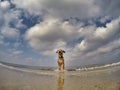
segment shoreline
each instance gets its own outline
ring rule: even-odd
[[[54,71],[39,71],[38,75],[33,72],[24,72],[7,68],[0,66],[0,73],[1,71],[0,78],[0,90],[49,90],[47,89],[52,90],[120,90],[120,66],[112,67],[106,69],[90,71],[83,71],[85,72],[77,71],[66,71],[62,72]]]

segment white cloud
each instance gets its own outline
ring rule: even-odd
[[[28,42],[32,48],[33,46],[33,48],[41,51],[52,50],[53,50],[57,48],[64,48],[66,47],[66,43],[72,41],[76,38],[77,38],[78,35],[77,28],[69,24],[69,22],[63,22],[58,19],[54,18],[46,18],[46,20],[42,22],[41,23],[36,25],[29,29],[27,31],[25,35],[25,37],[28,41]]]
[[[10,4],[9,1],[2,1],[4,2],[0,2],[0,8],[3,8],[1,9],[6,10],[10,8]]]
[[[95,32],[95,37],[101,39],[106,39],[104,40],[108,39],[107,40],[111,38],[112,37],[114,37],[118,32],[119,34],[120,29],[119,31],[120,27],[120,17],[118,18],[115,20],[114,20],[110,23],[106,24],[106,28],[102,27],[98,28],[97,29]]]
[[[1,1],[0,4],[0,9],[1,7],[0,12],[0,22],[1,20],[0,25],[0,33],[5,37],[10,38],[8,39],[12,38],[13,39],[14,38],[15,39],[19,37],[19,33],[20,33],[19,29],[24,27],[26,26],[22,24],[22,19],[20,19],[21,13],[23,11],[21,11],[17,9],[12,9],[10,8],[11,4],[9,1]],[[15,26],[12,27],[13,24]],[[12,25],[11,24],[12,22]]]
[[[116,39],[118,40],[115,40],[105,45],[104,45],[91,53],[88,53],[87,56],[93,56],[97,54],[103,53],[107,53],[112,52],[112,50],[118,49],[120,46],[120,39]]]
[[[95,0],[89,0],[91,1],[86,0],[82,1],[84,0],[73,0],[75,1],[67,0],[52,0],[48,1],[42,0],[35,0],[37,1],[31,0],[14,0],[12,1],[15,5],[16,4],[17,7],[22,8],[26,10],[32,14],[42,15],[47,14],[48,16],[48,14],[54,17],[64,18],[77,17],[81,19],[89,18],[98,16],[100,11],[100,8],[95,4]]]
[[[111,58],[114,59],[118,58],[118,53],[116,52],[119,52],[115,50],[120,47],[120,42],[119,38],[120,34],[120,18],[118,18],[113,20],[110,23],[106,24],[106,27],[96,27],[96,29],[91,31],[92,30],[88,28],[87,30],[83,28],[80,31],[79,29],[80,35],[81,33],[84,37],[84,41],[83,39],[79,44],[78,43],[75,47],[73,51],[73,55],[72,53],[70,59],[77,60],[81,60],[80,62],[85,64],[86,62],[89,63],[94,62],[92,63],[101,62],[105,62],[107,60],[111,60]],[[89,33],[89,29],[90,31],[92,33]],[[114,55],[111,55],[113,52],[114,54]],[[115,54],[115,53],[117,53],[116,55]]]
[[[110,60],[119,59],[119,55],[120,51],[119,49],[120,45],[119,39],[120,35],[120,16],[119,18],[120,12],[120,0],[114,0],[116,1],[108,0],[49,0],[35,0],[37,1],[31,0],[13,0],[11,1],[14,5],[15,3],[15,8],[10,8],[10,4],[11,5],[9,1],[1,1],[0,4],[0,35],[4,35],[3,36],[11,39],[16,38],[20,36],[20,32],[18,29],[25,26],[21,23],[24,21],[20,18],[22,14],[22,10],[25,14],[29,12],[29,14],[31,14],[34,16],[38,15],[43,21],[40,22],[28,29],[25,33],[25,38],[28,42],[29,45],[34,49],[40,52],[40,54],[47,55],[41,59],[45,59],[48,55],[50,55],[52,60],[54,58],[52,54],[55,54],[55,50],[59,48],[64,48],[67,52],[65,55],[67,60],[76,60],[76,64],[78,62],[86,64],[90,63],[103,62],[107,60]],[[105,27],[98,27],[97,27],[96,23],[99,26],[99,22],[105,23],[108,21],[111,20],[111,22],[106,24]],[[13,44],[15,48],[19,47],[20,43],[19,42],[14,44]],[[0,44],[4,43],[3,39],[0,39]],[[13,25],[14,23],[14,28],[10,26],[11,21]],[[13,53],[21,53],[17,51]],[[94,22],[95,20],[98,21],[98,22]],[[19,8],[23,8],[21,9],[17,9]]]
[[[27,11],[32,14],[38,15],[42,14],[41,10],[42,12],[42,5],[43,7],[42,2],[43,1],[45,0],[35,0],[37,1],[31,0],[12,0],[12,4],[13,3],[19,8],[21,8],[25,10],[26,11]]]
[[[15,39],[19,36],[19,31],[15,29],[11,28],[5,28],[1,30],[1,34],[5,37]]]
[[[103,22],[108,15],[110,17],[114,18],[118,17],[120,14],[120,9],[119,11],[120,5],[120,1],[118,0],[112,1],[114,0],[73,0],[75,1],[71,0],[35,0],[37,1],[31,0],[12,0],[12,4],[13,3],[17,6],[15,7],[21,8],[25,10],[34,15],[48,15],[48,14],[54,17],[65,18],[76,17],[80,19],[84,19],[100,17],[103,16],[101,17],[107,16],[104,19],[104,20],[102,19]]]
[[[99,62],[103,62],[109,59],[110,60],[116,58],[118,54],[116,50],[120,45],[118,37],[119,37],[120,33],[120,18],[117,18],[106,24],[106,27],[96,27],[95,25],[83,26],[78,25],[78,26],[70,24],[68,21],[62,21],[58,19],[54,18],[46,18],[45,21],[44,21],[39,24],[37,24],[31,28],[26,31],[25,37],[28,41],[29,45],[33,48],[37,50],[42,54],[47,56],[50,55],[52,56],[56,49],[60,48],[64,48],[67,52],[65,56],[67,60],[74,61],[74,60],[77,61],[81,62],[81,64],[90,63],[90,64]],[[79,42],[77,41],[75,45],[73,46],[69,46],[69,42],[74,43],[73,41],[79,38],[79,37],[83,37],[83,40]],[[112,52],[116,53],[116,55],[111,55]],[[105,56],[107,55],[108,57]]]
[[[84,37],[84,42],[83,40],[80,44],[76,45],[80,47],[76,49],[78,49],[83,50],[82,48],[84,47],[84,51],[94,50],[107,43],[116,37],[117,34],[119,34],[120,30],[119,31],[120,27],[120,18],[118,18],[116,19],[111,22],[107,24],[106,23],[106,27],[96,27],[96,29],[93,28],[91,31],[91,28],[88,27],[88,30],[86,30],[84,29],[79,31],[81,35],[82,33]]]

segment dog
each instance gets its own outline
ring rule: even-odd
[[[57,50],[56,52],[58,55],[58,60],[57,61],[59,70],[64,70],[65,66],[64,61],[63,53],[65,53],[65,51],[61,49]]]

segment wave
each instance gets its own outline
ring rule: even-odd
[[[18,65],[18,67],[13,65],[14,66],[11,65],[3,64],[3,62],[1,63],[0,61],[0,66],[5,67],[5,68],[13,70],[18,71],[24,72],[37,74],[40,75],[53,75],[54,73],[50,71],[46,70],[41,70],[43,69],[39,70],[30,68],[25,68],[26,66],[24,68],[20,68]]]
[[[107,64],[99,66],[89,67],[85,67],[77,68],[76,71],[82,71],[95,70],[107,68],[112,67],[119,65],[120,65],[120,62],[116,62],[116,63]]]
[[[54,73],[60,71],[58,69],[52,68],[42,68],[44,67],[40,68],[42,67],[37,68],[39,67],[28,66],[15,64],[3,62],[0,61],[0,66],[2,66],[6,68],[19,71],[31,73],[40,74],[49,75],[53,75]],[[116,62],[116,63],[107,64],[99,66],[95,65],[97,66],[87,67],[79,67],[78,69],[78,67],[64,70],[67,71],[85,71],[98,70],[107,68],[116,66],[120,65],[120,62]]]

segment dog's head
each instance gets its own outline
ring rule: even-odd
[[[65,53],[65,51],[61,49],[57,50],[56,53],[58,53],[58,57],[61,58],[63,58],[63,53]]]

